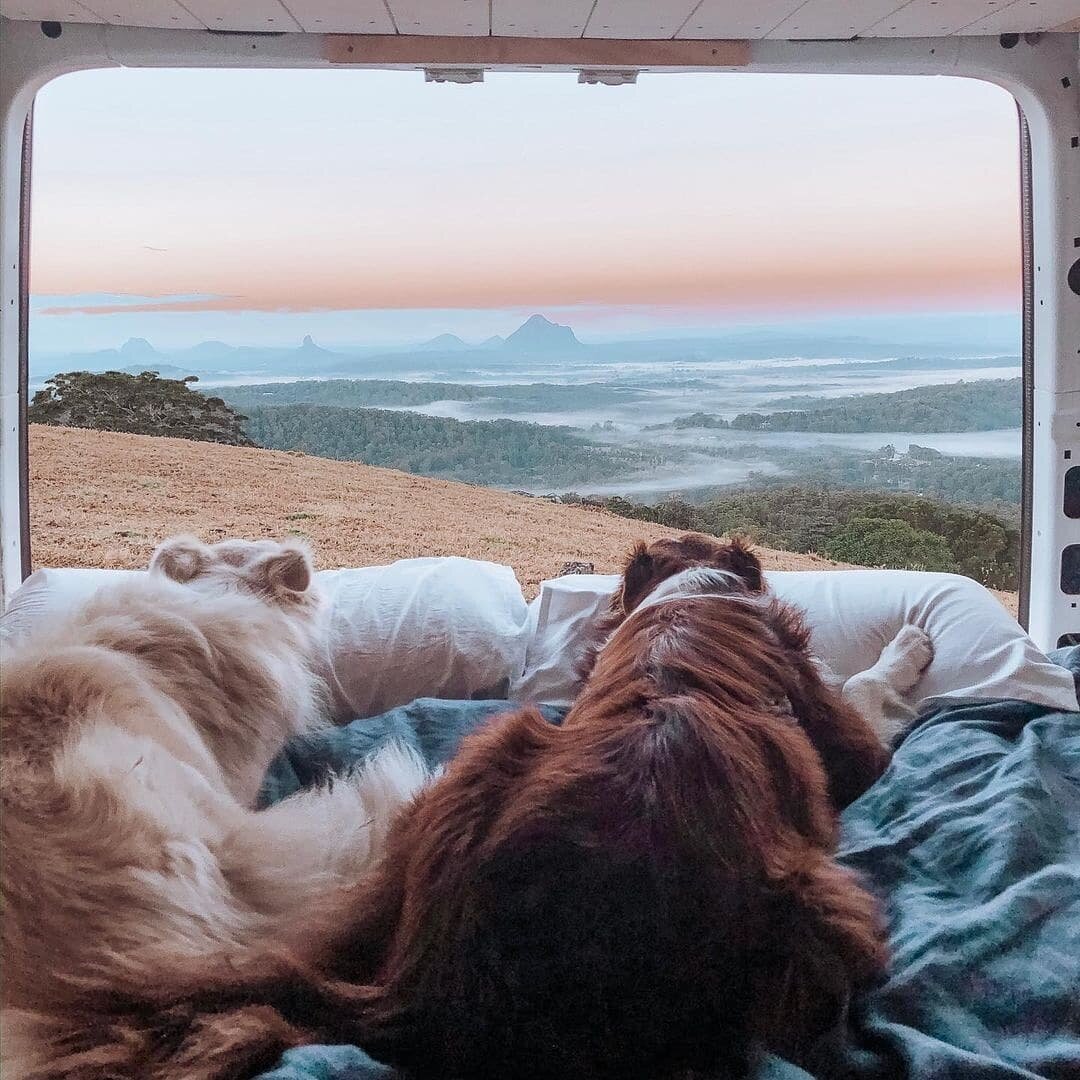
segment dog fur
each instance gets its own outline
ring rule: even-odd
[[[762,592],[760,565],[744,544],[710,541],[701,551],[694,593],[663,585],[687,567],[650,582],[633,553],[621,591],[628,604],[592,655],[586,685],[560,728],[527,707],[469,736],[452,762],[391,824],[380,864],[351,888],[332,890],[298,916],[290,950],[189,967],[166,987],[129,985],[115,1000],[110,1022],[66,1045],[72,1080],[136,1076],[149,1080],[237,1080],[269,1066],[287,1046],[314,1041],[355,1043],[418,1080],[635,1080],[741,1076],[764,1048],[801,1061],[818,1036],[841,1016],[851,991],[880,975],[887,957],[874,899],[835,860],[837,808],[866,788],[884,765],[884,749],[865,721],[822,680],[799,612]]]
[[[843,808],[875,780],[886,764],[896,738],[912,720],[912,712],[901,696],[915,685],[933,657],[933,645],[923,629],[910,624],[903,626],[870,669],[856,674],[841,684],[824,665],[819,665],[824,681],[837,687],[846,703],[865,721],[861,732],[854,729],[841,732],[841,747],[834,747],[828,731],[810,735],[822,756],[838,806]],[[726,543],[704,534],[689,533],[677,539],[663,539],[648,545],[640,541],[628,556],[621,581],[586,650],[578,673],[587,676],[599,647],[633,610],[661,593],[724,592],[727,588],[723,573],[740,574],[751,592],[763,594],[766,588],[759,563],[744,540],[738,536]],[[883,753],[868,745],[867,727],[874,733]],[[709,581],[707,571],[720,571],[721,577]]]
[[[371,987],[354,1020],[327,1017],[336,1031],[417,1077],[522,1078],[653,1078],[685,1074],[740,1075],[759,1046],[797,1057],[840,1012],[852,987],[880,972],[885,954],[873,900],[833,860],[837,817],[828,793],[828,757],[842,799],[869,782],[881,767],[881,748],[862,720],[820,680],[798,612],[761,592],[760,566],[745,545],[712,548],[729,585],[726,603],[713,596],[681,597],[677,603],[642,605],[632,560],[622,588],[634,608],[596,655],[586,684],[561,728],[526,709],[474,736],[390,833],[387,860],[355,894],[351,947],[339,948],[336,976]],[[839,777],[840,763],[857,773],[851,781]]]
[[[391,825],[384,859],[358,886],[330,899],[297,936],[295,958],[269,957],[246,968],[203,975],[184,1003],[145,993],[129,1009],[125,1030],[167,1027],[164,1017],[184,1016],[183,1031],[165,1041],[176,1060],[188,1060],[210,1031],[248,1062],[251,1048],[282,1040],[355,1043],[416,1079],[651,1080],[697,1075],[741,1077],[761,1048],[801,1060],[817,1036],[841,1015],[851,991],[881,973],[886,954],[874,901],[833,857],[838,824],[819,743],[835,762],[870,755],[857,785],[868,781],[882,750],[864,723],[819,676],[798,611],[761,593],[758,561],[737,543],[722,553],[726,596],[681,596],[677,602],[635,605],[596,654],[585,687],[560,728],[527,707],[469,736],[443,774]],[[221,1080],[238,1072],[177,1073],[158,1061],[142,1075]]]
[[[3,903],[2,1065],[5,1078],[76,1076],[68,1048],[85,1037],[100,1043],[108,1002],[118,987],[148,984],[165,989],[172,975],[210,964],[239,962],[288,933],[310,905],[342,883],[360,879],[378,854],[391,818],[425,780],[422,766],[403,750],[388,750],[357,778],[292,798],[262,813],[252,809],[266,769],[290,736],[322,725],[325,688],[314,672],[319,603],[310,555],[299,544],[229,541],[210,546],[184,536],[158,547],[145,580],[103,590],[67,621],[4,649],[0,789],[0,891]],[[98,1047],[99,1076],[138,1075],[115,1070]]]

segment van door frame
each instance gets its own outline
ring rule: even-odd
[[[1016,98],[1030,142],[1030,278],[1025,284],[1031,304],[1026,427],[1031,434],[1025,531],[1026,560],[1022,606],[1030,633],[1042,648],[1052,648],[1065,635],[1080,632],[1080,598],[1061,589],[1062,552],[1080,541],[1080,520],[1064,516],[1064,476],[1074,453],[1080,464],[1080,37],[1076,33],[834,41],[755,40],[750,42],[642,41],[222,33],[208,31],[148,29],[110,25],[21,22],[0,20],[0,260],[0,605],[6,602],[29,570],[25,443],[26,331],[21,318],[27,234],[21,223],[24,185],[24,136],[35,94],[47,82],[69,72],[114,66],[208,68],[316,68],[334,66],[409,69],[457,67],[508,70],[685,72],[690,71],[964,76],[998,84]]]

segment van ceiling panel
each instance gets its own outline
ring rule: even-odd
[[[848,39],[859,36],[882,19],[897,9],[899,0],[860,0],[859,4],[839,3],[835,0],[807,0],[767,34],[769,38],[795,40],[804,39]]]
[[[608,0],[597,0],[587,23],[583,36],[590,38],[633,39],[655,40],[673,38],[696,7],[697,0]]]
[[[1012,17],[1026,25],[1032,21],[1027,13],[1021,11],[1020,7],[1031,7],[1029,0],[970,0],[913,0],[886,16],[868,30],[872,36],[895,37],[936,36],[960,33],[977,21],[1004,8],[1001,15],[1006,15],[1009,8],[1017,8]]]
[[[763,38],[802,6],[801,0],[759,0],[755,3],[738,4],[728,0],[702,0],[678,34],[680,38],[701,39],[724,38]]]
[[[560,3],[538,3],[534,0],[494,0],[491,7],[492,19],[492,33],[497,36],[520,37],[581,37],[593,6],[593,0],[564,0]]]
[[[846,39],[853,37],[938,37],[947,35],[1080,29],[1080,0],[661,0],[489,0],[309,0],[0,0],[0,14],[12,19],[110,23],[132,26],[268,31],[301,29],[313,33],[391,34],[458,37],[478,36],[616,39],[745,39],[749,38]]]
[[[388,0],[388,6],[399,34],[429,36],[465,36],[489,35],[489,0],[412,0]]]
[[[1080,30],[1080,2],[1076,0],[1021,0],[1021,4],[1028,9],[1022,13],[1028,25],[1024,29],[1036,31],[1070,30],[1075,31]],[[965,28],[965,33],[993,35],[1014,30],[1015,13],[1011,7],[1003,9],[996,8],[982,19]]]
[[[104,20],[75,0],[0,0],[0,13],[12,19],[21,20],[99,23]]]
[[[184,7],[209,29],[231,30],[296,31],[302,29],[287,7],[278,0],[244,0],[242,7],[233,0],[183,0]],[[99,0],[104,4],[109,0]]]
[[[395,34],[396,30],[385,4],[380,0],[289,0],[289,9],[304,30],[313,33],[336,33]],[[244,6],[242,2],[232,5],[241,11]]]
[[[100,16],[100,21],[117,24],[177,29],[204,29],[204,25],[176,0],[81,0],[81,4]]]

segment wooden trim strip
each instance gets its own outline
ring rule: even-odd
[[[414,36],[404,35],[334,35],[323,36],[323,56],[333,65],[398,65],[420,67],[541,67],[576,69],[610,68],[625,69],[660,68],[744,67],[750,64],[750,42],[737,40],[640,40]]]

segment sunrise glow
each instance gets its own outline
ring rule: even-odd
[[[582,87],[563,74],[501,74],[478,86],[428,85],[414,72],[209,72],[112,70],[66,77],[42,90],[36,112],[32,251],[36,341],[45,346],[121,338],[140,317],[176,342],[222,333],[264,335],[286,315],[306,315],[305,326],[359,342],[372,330],[374,313],[575,310],[585,332],[635,322],[660,329],[713,320],[784,318],[820,312],[1014,311],[1020,298],[1016,107],[1004,90],[958,79],[742,75],[643,76],[636,87]],[[432,329],[418,313],[415,339]],[[408,323],[398,318],[393,333],[409,337]]]

